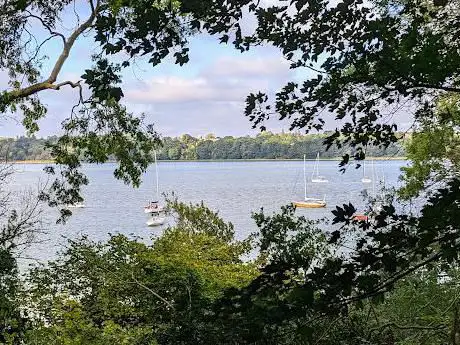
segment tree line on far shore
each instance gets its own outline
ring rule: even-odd
[[[301,159],[305,153],[307,159],[314,159],[319,151],[322,158],[338,158],[351,150],[346,146],[339,148],[332,146],[327,152],[323,144],[326,134],[312,134],[306,135],[291,133],[278,133],[264,132],[254,137],[249,136],[239,137],[228,136],[222,137],[216,137],[213,133],[200,137],[194,137],[188,134],[177,137],[163,137],[162,146],[158,150],[158,160],[207,160],[236,159]],[[23,137],[0,139],[0,155],[4,161],[31,160],[52,160],[51,151],[46,148],[46,142],[54,143],[58,138],[53,136],[47,138]],[[369,148],[367,154],[373,157],[405,157],[403,142],[399,141],[385,149],[377,148]]]

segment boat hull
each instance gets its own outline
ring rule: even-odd
[[[353,216],[353,219],[357,221],[366,221],[368,220],[368,216],[363,214],[357,214]]]
[[[76,203],[78,204],[71,204],[65,206],[68,208],[85,208],[86,206],[87,205],[80,203]]]
[[[326,203],[324,202],[320,202],[302,201],[295,201],[291,203],[298,208],[322,208],[326,207]]]
[[[164,224],[165,220],[165,217],[152,217],[146,222],[147,226],[152,227],[160,226]]]
[[[330,182],[326,179],[312,179],[312,181],[311,179],[312,183],[326,183]]]
[[[164,210],[164,208],[160,206],[155,208],[154,207],[150,207],[146,206],[145,208],[144,206],[144,212],[145,214],[149,214],[157,212],[163,212]]]

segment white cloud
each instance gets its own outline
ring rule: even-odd
[[[201,41],[201,45],[210,50],[200,50],[205,55],[192,58],[191,63],[180,70],[175,64],[168,68],[160,67],[153,76],[149,66],[135,74],[125,70],[123,90],[125,94],[124,102],[129,110],[137,114],[146,113],[147,121],[155,123],[159,132],[165,135],[176,135],[187,132],[196,135],[213,132],[219,135],[244,135],[252,132],[250,123],[243,115],[245,98],[251,92],[264,91],[272,93],[278,90],[288,80],[292,78],[292,72],[275,49],[258,48],[248,54],[234,55],[233,51],[226,55],[225,48],[221,54],[213,44]],[[41,98],[48,107],[48,115],[40,121],[40,136],[46,136],[61,132],[61,122],[70,115],[71,107],[78,102],[78,90],[65,87],[58,91],[43,92]],[[86,66],[74,58],[60,77],[58,81],[69,80],[76,81],[80,79],[81,72]],[[0,135],[16,135],[24,133],[24,129],[18,123],[2,120],[0,124]],[[82,62],[88,63],[85,57]],[[19,122],[21,116],[17,115]]]
[[[290,73],[289,68],[284,62],[285,60],[281,57],[271,57],[267,58],[259,57],[244,58],[224,57],[216,61],[216,62],[205,74],[212,76],[235,76],[241,78],[280,78],[278,77],[284,78]]]
[[[289,68],[280,58],[272,57],[265,59],[258,57],[244,57],[239,58],[227,56],[219,59],[196,76],[192,77],[171,77],[165,76],[153,77],[146,81],[139,81],[129,86],[125,94],[127,103],[169,103],[176,104],[182,102],[216,102],[220,103],[235,102],[242,102],[249,93],[255,91],[272,91],[278,89],[291,75]]]
[[[149,103],[158,102],[162,103],[175,102],[209,101],[222,99],[223,100],[229,100],[229,94],[219,95],[218,90],[214,89],[211,82],[204,78],[196,78],[166,77],[154,77],[148,81],[141,83],[141,87],[137,89],[131,89],[125,92],[126,100],[130,103]]]

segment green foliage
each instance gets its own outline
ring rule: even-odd
[[[2,248],[0,251],[0,343],[8,345],[20,345],[22,337],[28,326],[27,321],[23,316],[20,309],[21,305],[18,296],[18,291],[20,288],[20,282],[18,276],[18,271],[16,261],[10,252]]]
[[[446,344],[451,343],[451,334],[455,316],[455,310],[458,306],[459,290],[458,292],[459,276],[458,268],[453,267],[446,272],[435,266],[427,270],[421,270],[399,282],[392,293],[388,295],[383,304],[375,306],[375,317],[370,320],[375,320],[375,325],[369,325],[369,335],[385,334],[395,339],[395,343],[403,345],[410,344]]]
[[[378,300],[371,294],[360,298],[362,278],[370,277],[369,273],[380,272],[385,279],[391,279],[388,268],[375,266],[369,272],[358,252],[344,255],[339,244],[328,242],[329,235],[321,229],[322,222],[308,220],[302,216],[296,216],[293,207],[283,207],[281,212],[267,216],[262,211],[253,215],[260,233],[244,241],[235,241],[232,226],[202,204],[183,204],[172,198],[167,204],[177,223],[149,244],[120,235],[111,236],[107,242],[93,242],[86,238],[70,242],[68,247],[56,260],[37,267],[30,272],[19,297],[6,301],[14,301],[16,308],[29,311],[28,320],[23,319],[14,332],[7,328],[17,344],[90,344],[107,345],[115,342],[123,344],[279,344],[358,345],[365,344],[432,345],[449,343],[459,321],[459,272],[455,265],[433,265],[411,271],[403,278],[395,281],[394,288],[384,291]],[[256,238],[261,255],[254,261],[242,260],[252,249]],[[17,287],[18,279],[14,278],[15,283],[7,286]],[[381,246],[392,245],[387,239]],[[2,307],[2,313],[12,309]]]
[[[150,245],[118,235],[112,236],[107,243],[95,243],[85,238],[70,243],[70,247],[55,261],[31,271],[27,284],[27,298],[29,307],[36,311],[34,328],[27,336],[38,344],[56,342],[60,344],[81,343],[109,344],[115,340],[128,344],[165,344],[197,341],[201,327],[201,317],[207,308],[229,288],[240,288],[248,284],[258,273],[253,263],[243,263],[241,256],[248,253],[251,247],[247,241],[239,242],[234,240],[231,225],[225,223],[203,205],[187,205],[174,201],[169,204],[179,220],[176,226],[167,229],[164,234]],[[204,214],[208,217],[200,219]]]
[[[131,64],[132,60],[144,56],[154,67],[170,56],[181,66],[189,61],[188,37],[200,32],[216,35],[233,31],[236,40],[242,40],[241,26],[238,22],[242,17],[242,6],[250,2],[204,1],[165,1],[161,0],[129,1],[108,0],[86,1],[79,7],[67,0],[46,1],[8,1],[0,6],[0,68],[8,77],[5,89],[0,91],[0,114],[22,112],[22,122],[30,135],[39,131],[38,121],[46,115],[47,110],[40,100],[43,91],[50,90],[57,92],[66,86],[78,90],[78,103],[69,108],[69,117],[63,124],[63,135],[52,145],[51,156],[63,169],[59,175],[52,166],[45,170],[56,177],[48,193],[43,193],[41,199],[54,206],[81,201],[80,187],[89,181],[79,170],[82,157],[92,162],[105,162],[112,156],[120,164],[114,172],[115,177],[135,186],[139,185],[141,175],[152,160],[151,150],[158,145],[158,138],[151,125],[144,124],[142,116],[136,116],[128,111],[121,103],[123,95],[121,72]],[[74,43],[83,35],[91,36],[99,46],[93,57],[94,66],[83,73],[80,81],[59,81],[64,63],[73,52]],[[50,58],[51,70],[47,76],[41,62],[47,57],[42,48],[51,39],[59,39],[62,43],[62,51]],[[39,25],[49,35],[41,43],[27,28]],[[77,14],[78,24],[65,24],[69,10]],[[69,34],[60,33],[56,23],[64,23],[64,27],[74,27]],[[115,53],[121,55],[120,64],[109,63]],[[90,89],[89,97],[83,91],[83,82]],[[64,220],[69,212],[63,208],[60,220]]]
[[[202,206],[176,205],[179,223],[151,245],[114,235],[107,243],[94,243],[85,239],[73,243],[58,260],[33,271],[26,285],[28,306],[36,311],[31,339],[40,343],[113,342],[113,334],[121,330],[123,341],[136,344],[225,343],[241,344],[270,343],[283,344],[314,343],[374,344],[446,342],[446,322],[442,322],[443,313],[421,308],[429,321],[423,322],[393,305],[390,296],[399,282],[402,295],[395,293],[393,303],[403,303],[411,291],[409,276],[422,272],[416,284],[431,295],[439,292],[439,306],[450,311],[445,302],[452,294],[435,275],[429,277],[423,270],[438,262],[441,272],[446,272],[459,261],[460,235],[460,182],[455,169],[445,169],[445,157],[455,167],[457,156],[458,99],[460,76],[458,1],[358,1],[298,0],[263,7],[259,1],[191,0],[173,4],[159,0],[87,2],[90,14],[68,38],[55,30],[71,1],[8,1],[0,6],[0,69],[8,74],[8,88],[0,93],[0,113],[22,111],[24,127],[31,133],[38,131],[38,120],[47,115],[39,97],[42,91],[71,87],[81,91],[81,82],[57,82],[63,64],[78,36],[91,31],[100,48],[94,58],[94,66],[81,76],[91,91],[88,99],[81,97],[64,124],[64,133],[52,146],[52,157],[66,168],[58,175],[52,166],[46,172],[57,175],[50,193],[41,196],[52,206],[80,200],[79,187],[88,180],[79,170],[82,158],[99,164],[113,156],[120,162],[115,176],[136,186],[151,159],[152,150],[159,142],[153,130],[122,106],[121,71],[142,55],[155,67],[170,55],[178,66],[189,62],[189,37],[198,33],[210,34],[242,51],[267,43],[279,48],[295,69],[308,69],[304,81],[289,82],[277,94],[273,105],[265,93],[249,94],[245,113],[257,128],[265,130],[265,120],[276,114],[291,121],[291,129],[324,130],[329,115],[341,122],[323,141],[328,148],[346,149],[341,165],[348,164],[351,155],[362,160],[372,145],[387,148],[397,141],[397,126],[386,118],[399,111],[402,104],[411,103],[421,133],[414,134],[408,150],[415,164],[406,171],[407,188],[402,195],[414,196],[439,175],[442,187],[431,191],[417,214],[401,213],[395,206],[386,204],[371,214],[368,223],[354,220],[355,208],[351,205],[335,208],[333,233],[327,235],[330,245],[325,247],[325,234],[314,224],[293,214],[293,208],[284,208],[279,216],[254,216],[261,229],[261,257],[257,267],[240,259],[250,249],[249,243],[233,241],[233,228]],[[261,136],[263,144],[227,137],[217,145],[212,137],[201,145],[189,135],[168,146],[164,154],[176,159],[193,159],[201,157],[254,158],[257,151],[262,157],[276,158],[291,154],[285,137]],[[30,38],[28,27],[36,20],[53,38],[62,39],[64,47],[49,76],[41,77],[41,44]],[[358,310],[363,301],[382,302],[383,297],[389,297],[381,307],[391,309],[372,335],[356,324],[368,319]],[[419,335],[393,322],[405,319],[427,329],[435,320],[440,334]],[[244,37],[240,23],[246,11],[257,15],[256,30]],[[13,268],[5,281],[5,310],[14,310],[14,294],[8,295],[15,279]],[[458,343],[458,305],[452,307],[452,344]],[[302,154],[314,147],[292,142]],[[107,62],[116,54],[122,57],[119,65]],[[340,252],[339,244],[347,244],[348,253]],[[333,321],[333,334],[324,324]],[[6,327],[6,334],[21,334]]]
[[[306,72],[303,80],[290,81],[276,95],[273,103],[265,93],[253,93],[247,99],[246,114],[255,126],[265,130],[265,120],[276,114],[280,119],[289,121],[291,129],[319,130],[325,128],[327,118],[338,120],[336,128],[328,137],[326,144],[341,147],[344,138],[355,150],[354,155],[356,159],[363,159],[361,152],[371,145],[384,147],[396,141],[397,126],[390,116],[401,111],[399,106],[410,103],[415,112],[415,123],[433,117],[436,96],[450,92],[459,93],[459,76],[460,56],[455,42],[458,35],[458,18],[453,14],[458,7],[458,1],[433,6],[430,1],[389,1],[385,2],[341,1],[331,4],[326,0],[295,0],[288,3],[254,9],[259,23],[254,33],[245,39],[253,45],[268,43],[278,47],[291,63],[291,68]],[[348,162],[349,156],[345,156],[344,163]]]
[[[232,344],[255,344],[259,343],[274,344],[289,344],[308,343],[312,336],[313,328],[313,320],[320,315],[314,307],[315,301],[314,289],[307,275],[323,264],[329,255],[325,237],[315,222],[309,221],[303,217],[295,217],[293,207],[284,207],[280,213],[268,217],[261,212],[253,215],[260,230],[260,275],[253,279],[249,285],[238,290],[232,289],[227,291],[223,298],[214,305],[214,314],[218,319],[211,331],[209,343]]]
[[[22,136],[17,138],[0,138],[0,156],[4,161],[25,160],[51,160],[52,158],[50,151],[46,147],[47,142],[55,143],[57,141],[57,137],[49,137],[45,139],[33,137],[24,137]]]
[[[200,160],[223,159],[301,159],[305,153],[308,159],[314,159],[319,151],[322,158],[335,158],[340,157],[347,152],[347,148],[338,149],[334,147],[326,151],[323,144],[326,135],[299,135],[288,133],[276,134],[265,132],[254,137],[230,137],[216,138],[212,134],[204,137],[196,138],[186,135],[174,138],[168,137],[161,138],[161,147],[156,148],[160,160]],[[16,139],[0,139],[0,157],[8,156],[8,160],[41,159],[51,160],[53,157],[46,143],[55,143],[59,140],[56,136],[45,139],[41,139],[33,137],[20,137]],[[399,141],[386,149],[374,148],[368,148],[367,154],[374,157],[401,157],[405,155],[402,145],[405,141]],[[102,141],[97,152],[105,154],[97,159],[102,162],[106,156],[111,160],[116,160],[115,154],[108,154],[112,148],[102,146],[108,138],[100,137],[92,140],[98,139]],[[80,154],[80,160],[85,161],[96,161],[90,157]]]
[[[181,229],[181,231],[192,234],[195,232],[208,234],[224,241],[231,241],[234,237],[234,228],[232,223],[227,223],[217,215],[219,214],[206,207],[203,203],[195,205],[188,205],[178,201],[177,198],[173,198],[167,200],[167,205],[169,209],[173,211],[176,219],[176,226]]]
[[[114,343],[126,345],[132,344],[157,345],[156,341],[152,339],[152,330],[148,327],[123,327],[109,320],[103,322],[102,326],[97,326],[84,312],[78,302],[67,300],[55,306],[50,317],[52,323],[46,327],[41,327],[28,331],[25,338],[26,343],[30,345],[41,345],[50,343],[64,345],[84,345],[88,344],[103,345],[109,345]]]
[[[430,189],[431,185],[441,182],[456,176],[460,168],[460,157],[458,153],[460,142],[458,132],[460,121],[459,95],[453,94],[439,98],[436,113],[434,118],[423,121],[420,130],[412,134],[411,138],[406,143],[406,147],[407,157],[411,163],[411,166],[402,168],[403,172],[402,178],[404,182],[404,186],[400,191],[400,195],[405,198],[417,196],[423,191]]]
[[[341,1],[334,3],[325,0],[311,1],[295,0],[288,3],[254,9],[258,19],[258,28],[246,40],[252,44],[270,43],[279,48],[291,64],[291,68],[301,71],[308,70],[303,80],[290,81],[276,95],[272,103],[265,93],[255,93],[248,96],[245,113],[257,128],[265,130],[267,120],[276,114],[280,120],[290,121],[291,129],[324,130],[329,116],[338,121],[336,128],[325,141],[327,147],[350,145],[351,151],[343,156],[342,167],[349,163],[351,154],[358,160],[364,159],[368,145],[386,147],[397,141],[397,126],[392,119],[393,114],[404,115],[400,108],[408,103],[414,112],[413,118],[415,131],[407,149],[409,158],[414,160],[413,166],[405,170],[404,180],[408,183],[401,191],[402,196],[409,198],[432,186],[414,213],[386,203],[371,209],[368,222],[354,221],[355,208],[351,204],[336,208],[334,222],[340,227],[332,233],[331,242],[353,240],[346,257],[334,257],[309,277],[316,291],[321,291],[326,312],[342,305],[345,309],[354,302],[368,298],[379,299],[392,290],[397,282],[418,269],[438,262],[444,269],[459,260],[459,184],[457,167],[458,97],[460,93],[460,53],[457,42],[459,34],[458,1]]]
[[[265,132],[254,137],[230,137],[230,136],[219,138],[194,138],[186,140],[183,136],[179,138],[171,138],[167,137],[163,139],[163,146],[159,151],[159,158],[165,160],[197,159],[198,160],[221,159],[301,159],[305,153],[308,159],[314,159],[319,151],[322,158],[335,158],[343,156],[350,149],[347,145],[340,149],[334,147],[327,151],[324,149],[323,143],[327,136],[323,134],[297,135],[299,134],[286,133],[274,134],[269,132]],[[373,148],[369,148],[367,152],[369,156],[394,156],[399,157],[404,155],[404,151],[398,142],[385,149]]]

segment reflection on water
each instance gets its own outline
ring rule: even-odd
[[[165,193],[174,192],[182,201],[193,202],[203,201],[213,209],[218,210],[224,219],[233,223],[238,237],[244,237],[257,229],[251,218],[251,212],[256,211],[263,207],[266,212],[272,212],[289,203],[303,198],[303,161],[275,161],[249,162],[159,162],[160,190]],[[147,228],[146,223],[147,218],[143,211],[143,206],[155,196],[154,175],[153,165],[144,178],[144,182],[139,189],[134,189],[113,178],[114,164],[104,165],[87,165],[83,168],[92,182],[84,190],[86,208],[72,210],[74,214],[66,225],[53,225],[52,220],[55,215],[54,211],[48,211],[47,219],[49,223],[50,242],[29,249],[29,255],[43,259],[52,257],[60,244],[65,243],[65,238],[72,238],[81,234],[87,234],[94,239],[105,239],[108,233],[134,234],[148,239],[153,233],[161,233],[161,228]],[[362,184],[362,171],[351,167],[343,174],[339,172],[337,161],[321,161],[319,167],[320,174],[330,181],[326,183],[307,183],[308,196],[325,197],[328,204],[326,209],[305,209],[297,211],[314,218],[330,217],[335,205],[351,202],[360,207],[364,206],[362,191],[366,188],[372,194],[372,183]],[[407,164],[403,161],[375,161],[375,180],[385,179],[386,186],[397,186],[400,167]],[[42,171],[44,165],[25,165],[24,172],[16,174],[12,188],[17,189],[36,185],[39,180],[43,182],[47,177]],[[313,170],[314,162],[307,162],[308,178]],[[378,181],[374,184],[378,190]]]

